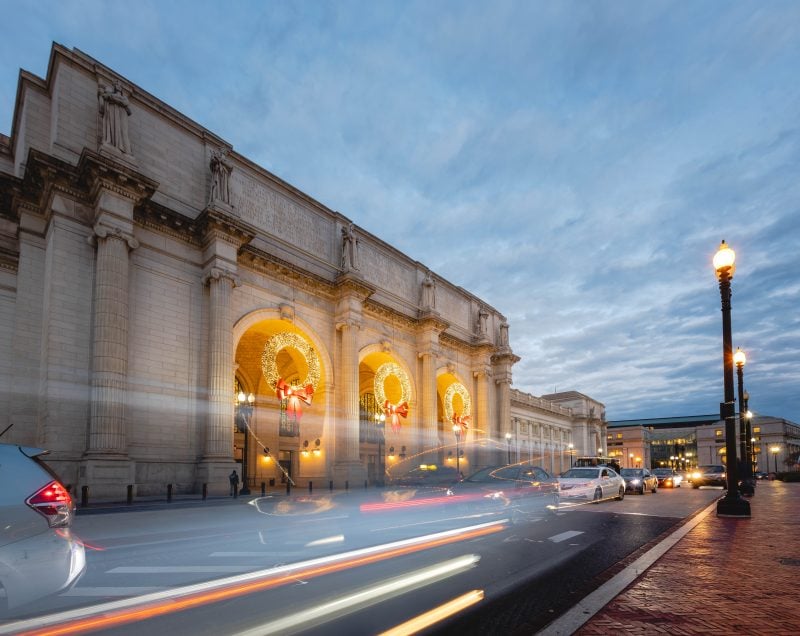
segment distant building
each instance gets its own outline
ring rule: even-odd
[[[623,467],[640,466],[653,468],[661,466],[672,466],[678,468],[689,468],[699,465],[725,463],[726,446],[725,441],[725,423],[716,415],[609,421],[607,435],[609,455],[619,457]],[[755,469],[767,472],[777,470],[798,470],[797,457],[800,452],[800,425],[784,419],[756,414],[751,421]],[[737,431],[737,450],[739,440]]]

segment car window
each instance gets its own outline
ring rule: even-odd
[[[599,471],[597,469],[587,468],[574,468],[562,473],[561,477],[567,479],[594,479],[598,478]]]

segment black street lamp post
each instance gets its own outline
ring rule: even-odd
[[[453,424],[453,431],[456,441],[456,458],[457,476],[459,480],[461,476],[460,465],[460,457],[459,442],[462,429],[458,424]]]
[[[755,488],[751,462],[749,460],[748,445],[748,441],[750,437],[749,428],[749,420],[747,417],[747,408],[745,397],[743,375],[743,369],[746,362],[746,357],[744,353],[738,346],[733,358],[737,373],[738,396],[739,404],[740,465],[742,469],[741,482],[741,493],[747,496],[753,496]]]
[[[249,427],[252,414],[255,397],[253,393],[247,395],[241,390],[237,395],[237,399],[239,415],[242,419],[243,423],[244,442],[242,462],[242,487],[239,494],[246,495],[250,495],[248,470],[249,440],[250,432]]]
[[[719,283],[723,328],[723,355],[724,401],[720,405],[720,419],[725,420],[727,489],[726,495],[717,502],[717,516],[747,518],[751,516],[749,503],[740,496],[738,486],[737,453],[734,396],[731,314],[731,283],[735,270],[735,254],[723,240],[713,260],[714,266]]]

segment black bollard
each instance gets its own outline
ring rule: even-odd
[[[167,502],[172,502],[173,485],[168,483],[167,488]]]
[[[287,480],[286,485],[286,494],[289,495],[290,495],[291,491],[291,482]]]
[[[366,480],[364,480],[364,488],[367,489],[368,487],[368,481]]]
[[[127,503],[128,505],[132,504],[133,500],[133,486],[134,485],[131,484],[127,485]]]
[[[207,499],[208,489],[207,483],[203,483],[202,488],[202,499],[205,500]]]
[[[88,507],[89,501],[89,487],[85,484],[81,489],[81,507]]]
[[[329,481],[329,488],[330,492],[333,492],[333,480]]]
[[[313,485],[312,481],[309,481],[308,484],[308,488],[309,494],[311,494],[313,489]]]
[[[266,492],[266,484],[265,482],[261,482],[261,495],[262,497],[265,496]]]
[[[345,483],[345,491],[348,491],[349,489],[349,480],[346,480]]]

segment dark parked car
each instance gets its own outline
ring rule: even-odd
[[[435,487],[446,487],[456,483],[461,479],[455,467],[428,465],[424,467],[418,467],[411,470],[407,473],[396,477],[392,477],[387,485],[392,486]]]
[[[725,467],[722,465],[706,465],[700,466],[692,472],[692,487],[696,489],[702,486],[716,486],[727,487]]]
[[[648,491],[654,494],[657,492],[658,480],[656,476],[647,469],[623,468],[620,473],[625,482],[625,486],[626,492],[630,492],[642,494]]]
[[[652,471],[657,478],[659,487],[680,487],[683,480],[683,475],[671,468],[657,468]]]
[[[559,499],[559,488],[558,479],[540,467],[524,462],[520,464],[487,467],[471,475],[462,481],[451,486],[447,491],[449,502],[461,509],[481,511],[495,511],[510,515],[512,521],[522,520],[527,514],[557,510]]]
[[[71,535],[70,529],[74,516],[74,505],[70,495],[52,471],[40,458],[47,453],[41,449],[0,443],[0,561],[0,619],[7,610],[60,592],[71,587],[84,572],[86,564],[83,544]]]

